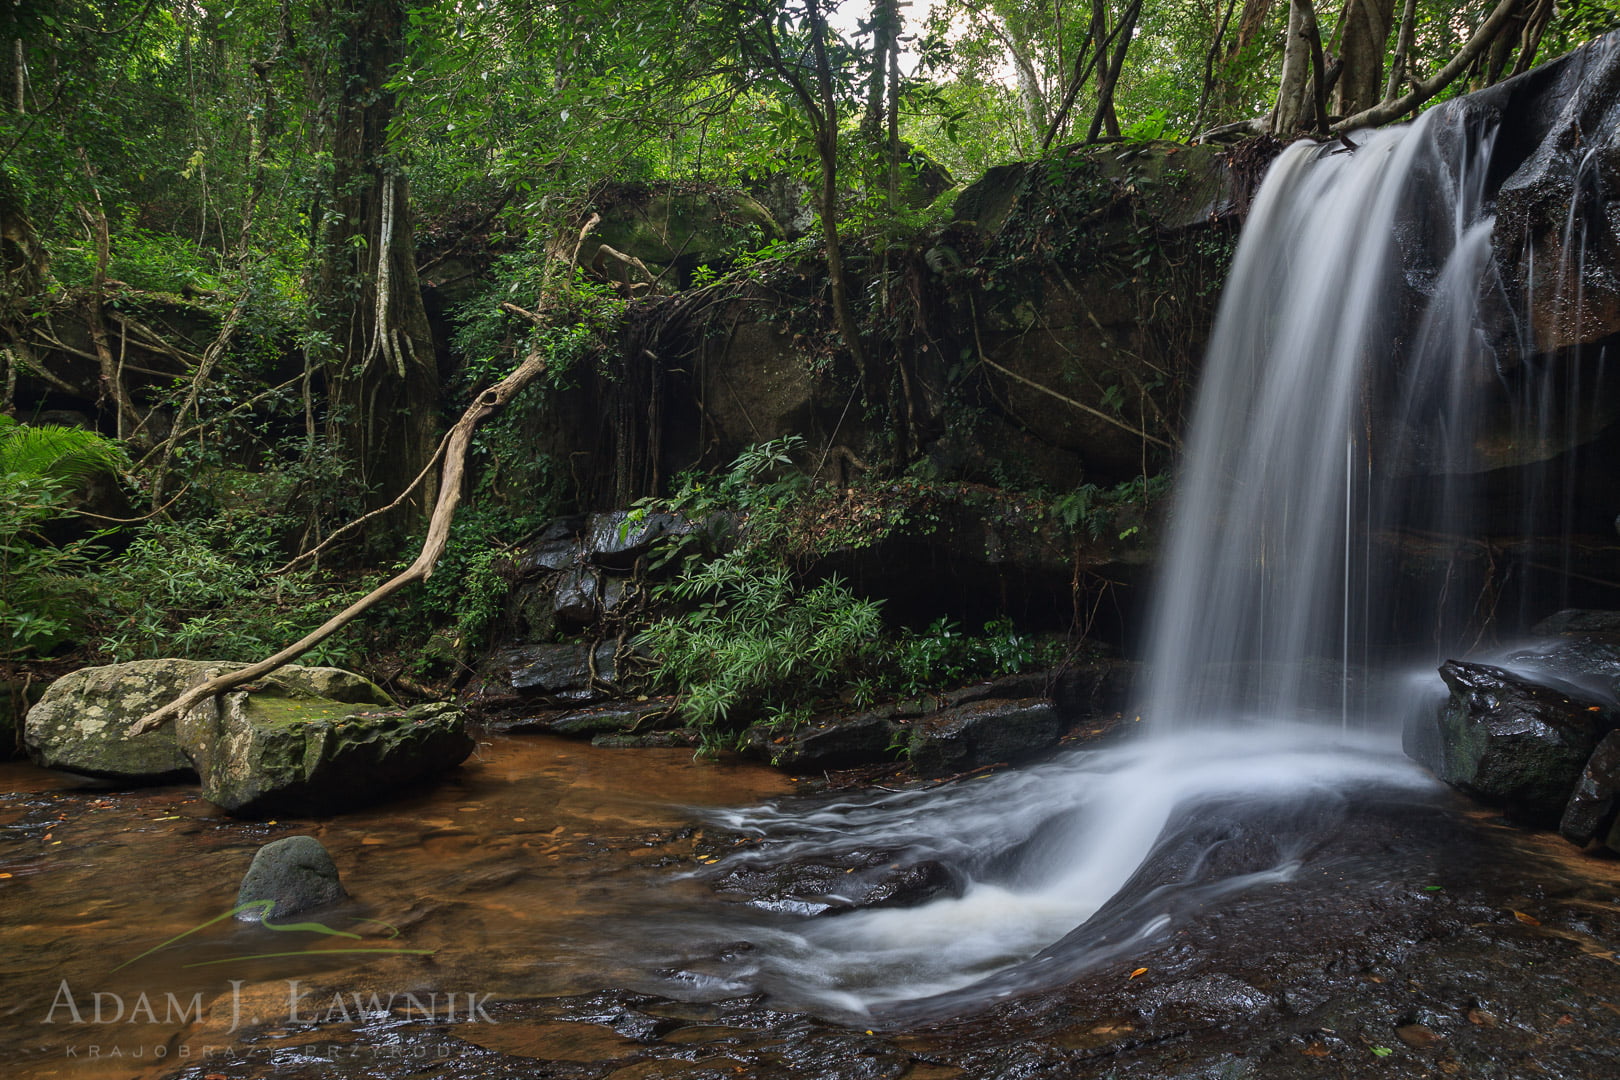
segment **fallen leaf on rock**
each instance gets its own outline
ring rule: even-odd
[[[1329,1048],[1323,1043],[1319,1041],[1314,1041],[1301,1048],[1301,1053],[1309,1057],[1321,1058],[1329,1056],[1330,1052]]]
[[[1149,969],[1145,967],[1139,967],[1131,972],[1128,977],[1128,979],[1135,979],[1147,973]]]
[[[1525,913],[1513,909],[1511,912],[1515,919],[1524,925],[1533,926],[1540,926],[1541,924],[1539,920]]]
[[[1495,1015],[1485,1010],[1474,1008],[1470,1008],[1466,1015],[1469,1022],[1480,1026],[1489,1027],[1497,1026],[1498,1021]]]
[[[1396,1035],[1405,1044],[1414,1049],[1431,1049],[1444,1044],[1444,1038],[1423,1024],[1410,1024],[1396,1027]]]

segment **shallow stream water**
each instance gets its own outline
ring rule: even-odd
[[[787,777],[749,765],[693,763],[683,752],[601,750],[548,738],[494,738],[436,788],[370,811],[315,822],[232,822],[186,788],[104,793],[19,764],[0,769],[0,987],[6,1004],[0,1046],[10,1076],[318,1079],[756,1077],[763,1078],[1069,1076],[1329,1076],[1610,1077],[1620,1065],[1620,866],[1509,826],[1420,778],[1389,783],[1393,762],[1364,758],[1384,779],[1330,794],[1302,772],[1259,799],[1235,761],[1205,760],[1228,783],[1197,783],[1207,796],[1166,815],[1165,833],[1110,901],[1073,935],[1065,928],[1088,912],[1065,909],[1044,929],[1023,909],[1000,913],[1014,941],[988,979],[911,1008],[882,1000],[905,978],[866,938],[932,934],[953,905],[806,918],[714,894],[710,884],[752,827],[777,814],[834,849],[871,843],[877,818],[895,842],[909,801],[892,792],[796,795]],[[360,939],[217,922],[258,845],[295,832],[316,835],[331,849],[355,902],[311,917]],[[1028,836],[991,838],[1006,854],[1060,840],[1074,807],[1019,808],[1017,791],[1047,788],[1052,770],[1083,781],[1085,753],[1040,767],[928,787],[918,835],[934,836],[949,807],[991,802],[1007,821],[1047,821]],[[842,963],[875,989],[866,1016],[823,993],[828,967]],[[958,818],[957,850],[933,853],[987,879],[1017,862],[973,857],[980,845]],[[942,960],[971,961],[939,938],[931,951]],[[1047,906],[1073,905],[1073,889],[1046,890]]]
[[[12,1076],[147,1076],[228,1045],[244,1029],[311,1018],[360,1021],[392,1006],[396,1012],[478,1021],[480,1004],[644,981],[635,934],[651,897],[672,908],[706,890],[661,867],[691,853],[697,807],[747,803],[788,790],[787,778],[759,767],[694,763],[685,751],[609,751],[557,740],[494,737],[437,788],[366,811],[318,821],[234,822],[185,786],[111,793],[19,763],[0,766],[0,1012],[5,1017],[0,1054]],[[206,925],[234,906],[237,886],[258,846],[300,832],[318,837],[333,855],[354,903],[319,914],[319,923],[359,939],[312,932],[273,932],[228,918]]]

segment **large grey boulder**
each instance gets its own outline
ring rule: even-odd
[[[174,699],[191,687],[228,669],[230,665],[207,661],[160,659],[86,668],[74,671],[53,682],[25,718],[24,741],[29,756],[37,765],[130,784],[157,784],[195,778],[194,767],[178,746],[172,724],[133,740],[124,731],[142,716]]]
[[[431,776],[464,760],[473,747],[462,710],[446,703],[403,708],[370,680],[336,668],[287,666],[250,685],[196,705],[173,723],[132,740],[125,732],[137,719],[203,681],[237,666],[221,662],[166,659],[82,669],[54,682],[27,716],[25,738],[31,758],[40,765],[136,785],[200,778],[204,796],[231,813],[245,816],[331,813],[373,801],[402,785]]]
[[[346,898],[336,866],[324,846],[314,837],[299,835],[284,838],[264,845],[256,853],[240,886],[236,904],[239,909],[250,904],[255,906],[238,911],[238,918],[248,922],[284,917],[327,906]]]

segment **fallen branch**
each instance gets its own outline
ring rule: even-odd
[[[417,490],[440,461],[454,433],[454,428],[441,441],[429,461],[412,481],[391,502],[347,523],[334,531],[314,547],[300,554],[282,566],[272,571],[272,576],[279,576],[314,558],[339,538],[371,519],[384,515],[397,508]]]
[[[429,578],[445,548],[462,490],[466,461],[474,433],[481,422],[496,413],[545,369],[545,357],[535,350],[497,385],[483,391],[452,427],[444,444],[444,459],[438,500],[431,515],[424,544],[411,565],[298,641],[261,662],[216,677],[186,691],[180,697],[141,718],[127,730],[131,738],[154,730],[205,700],[259,678],[297,658],[406,585]]]

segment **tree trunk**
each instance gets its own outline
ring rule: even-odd
[[[806,0],[805,6],[811,37],[816,76],[817,107],[811,111],[822,175],[820,206],[832,303],[836,323],[856,364],[864,394],[866,377],[864,353],[857,326],[849,301],[849,290],[838,234],[838,111],[827,44],[827,23],[819,0]]]
[[[1088,141],[1094,141],[1104,132],[1111,138],[1120,138],[1120,130],[1113,103],[1114,94],[1134,32],[1141,5],[1140,0],[1133,0],[1115,27],[1112,57],[1105,71],[1099,76],[1098,103],[1088,134]]]
[[[329,397],[328,436],[349,463],[368,509],[383,505],[419,473],[440,442],[439,379],[431,335],[416,274],[414,237],[406,178],[391,151],[389,131],[396,103],[387,83],[404,50],[405,12],[402,0],[353,0],[331,12],[329,31],[340,40],[329,136],[334,171],[320,228],[320,258],[315,289],[321,329],[328,337],[324,361]],[[407,527],[424,519],[436,496],[427,489],[389,524]]]
[[[1351,115],[1377,105],[1384,97],[1383,66],[1384,53],[1394,14],[1394,0],[1347,0],[1341,23],[1340,58],[1343,64],[1337,87],[1334,111],[1339,116]]]
[[[1270,133],[1276,137],[1286,139],[1315,126],[1316,114],[1311,78],[1313,43],[1315,36],[1315,14],[1309,0],[1291,0],[1282,71],[1276,103],[1271,116]]]

